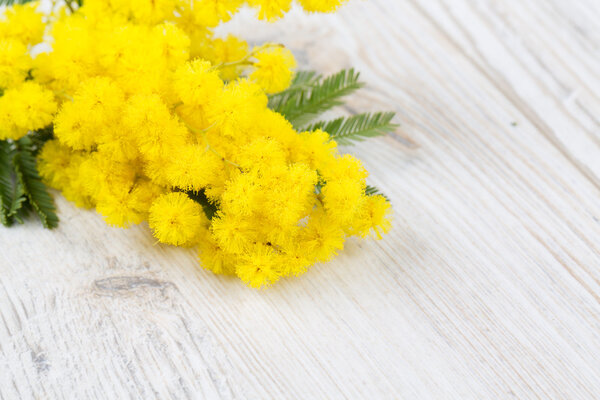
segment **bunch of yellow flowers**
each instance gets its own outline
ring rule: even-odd
[[[39,150],[37,168],[44,182],[81,207],[94,208],[112,225],[125,227],[147,221],[158,241],[174,246],[197,247],[202,266],[219,274],[234,274],[253,287],[267,286],[282,277],[301,274],[313,263],[329,261],[352,235],[379,237],[390,229],[390,204],[383,196],[368,193],[366,183],[367,172],[358,159],[338,152],[336,141],[321,128],[298,132],[285,116],[269,108],[269,96],[287,92],[295,76],[296,63],[291,52],[281,45],[269,43],[253,47],[236,37],[214,38],[213,28],[226,21],[245,3],[258,9],[258,18],[272,20],[281,17],[290,7],[291,0],[86,0],[84,4],[68,0],[65,8],[55,4],[51,13],[38,13],[38,3],[11,6],[0,19],[0,136],[2,140],[17,141],[30,132],[52,126],[54,136]],[[298,0],[307,11],[333,11],[345,0]],[[32,49],[45,40],[51,49],[32,57]]]

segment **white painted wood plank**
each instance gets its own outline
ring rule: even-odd
[[[592,398],[600,392],[600,193],[598,185],[599,46],[597,3],[589,0],[572,4],[556,1],[412,1],[372,0],[352,3],[336,15],[303,16],[295,12],[285,21],[266,28],[242,15],[228,29],[251,33],[254,40],[276,39],[292,47],[305,65],[328,72],[353,65],[361,70],[370,87],[352,99],[348,111],[387,108],[398,112],[402,126],[397,133],[347,150],[361,157],[371,172],[370,181],[384,189],[395,206],[395,227],[382,242],[351,241],[337,261],[314,268],[300,279],[286,280],[266,291],[249,290],[234,279],[218,277],[198,268],[194,252],[155,244],[145,225],[126,230],[108,228],[97,214],[77,209],[57,195],[61,224],[55,232],[41,229],[36,222],[0,231],[0,398],[512,398]],[[418,145],[407,148],[406,137]]]

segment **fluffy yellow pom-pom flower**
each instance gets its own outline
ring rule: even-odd
[[[0,18],[0,38],[10,38],[18,40],[28,45],[41,43],[45,28],[45,25],[42,20],[42,14],[35,11],[39,5],[38,1],[27,4],[21,5],[15,5],[5,10],[3,18]]]
[[[207,224],[207,220],[200,205],[188,197],[185,193],[177,192],[173,192],[161,196],[154,201],[149,211],[149,224],[156,238],[163,243],[179,246],[188,246],[193,245],[197,241],[202,230]]]
[[[165,23],[158,25],[153,29],[153,33],[157,35],[163,47],[163,54],[168,66],[171,68],[175,68],[182,64],[189,59],[190,53],[190,39],[181,28],[172,23]]]
[[[151,23],[149,24],[160,22],[173,17],[176,8],[178,4],[178,0],[129,0],[120,3],[128,4],[130,15],[133,15],[135,19],[143,23]]]
[[[215,39],[210,44],[210,50],[203,56],[214,65],[221,65],[221,66],[218,70],[222,79],[227,80],[235,80],[240,74],[243,66],[233,63],[242,59],[247,56],[249,51],[247,42],[240,39],[232,35],[228,35],[225,39]],[[232,63],[232,65],[222,65],[220,64]]]
[[[127,103],[123,112],[123,126],[127,130],[129,135],[134,138],[140,152],[149,161],[156,161],[162,163],[162,158],[167,155],[171,155],[174,148],[178,148],[184,144],[185,138],[188,133],[182,123],[171,114],[169,109],[159,96],[155,95],[140,95],[132,96]]]
[[[68,169],[71,163],[73,153],[72,149],[61,144],[57,139],[46,141],[38,156],[38,170],[45,183],[56,189],[63,189],[69,182]]]
[[[51,123],[52,119],[57,108],[53,93],[35,82],[28,81],[17,87],[7,90],[0,99],[0,119],[3,123],[0,126],[0,140],[7,139],[18,139],[24,136],[29,131],[43,128]]]
[[[303,8],[308,11],[313,12],[331,12],[335,11],[338,7],[348,0],[299,0]]]
[[[203,0],[199,1],[192,1],[190,7],[186,9],[192,14],[196,23],[202,26],[212,27],[216,26],[221,22],[227,22],[231,17],[243,4],[243,0]]]
[[[210,101],[214,94],[219,92],[223,87],[223,82],[220,78],[217,71],[213,69],[210,62],[202,60],[194,60],[177,69],[174,78],[174,88],[177,94],[183,103],[190,105],[201,106]]]
[[[391,213],[391,207],[389,202],[381,195],[376,195],[372,196],[367,196],[359,212],[357,213],[354,224],[354,230],[352,233],[365,237],[369,236],[370,233],[378,239],[382,239],[382,234],[388,233],[391,228],[391,223],[389,214]]]
[[[336,221],[332,221],[322,209],[318,208],[310,217],[307,226],[302,232],[299,239],[306,250],[306,253],[310,255],[314,261],[321,262],[329,261],[336,255],[339,250],[343,249],[345,237],[343,230]]]
[[[222,274],[231,275],[235,273],[236,257],[223,251],[214,239],[208,230],[206,230],[198,244],[199,256],[202,266],[207,269],[217,274]]]
[[[287,12],[290,10],[292,1],[290,0],[249,0],[248,2],[250,5],[259,9],[258,15],[259,19],[270,21],[280,18]]]
[[[64,103],[55,121],[55,135],[61,142],[75,149],[84,150],[89,150],[100,141],[103,135],[110,135],[111,131],[115,129],[124,105],[124,95],[120,88],[110,79],[103,77],[88,79],[80,87],[74,97],[73,101]]]
[[[3,39],[0,35],[0,89],[13,87],[24,81],[29,71],[33,65],[33,61],[28,52],[26,45],[19,41],[14,39]]]
[[[254,56],[257,60],[254,64],[255,70],[251,73],[250,78],[261,86],[268,94],[280,92],[288,88],[291,83],[296,63],[292,53],[286,48],[280,46],[274,47],[268,46],[261,50],[258,50]]]
[[[243,258],[239,264],[236,267],[235,271],[237,276],[251,287],[257,288],[274,283],[279,279],[280,275],[277,269],[277,255],[270,248],[261,246],[249,255]]]

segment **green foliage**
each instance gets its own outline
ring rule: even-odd
[[[269,105],[271,109],[280,113],[297,128],[304,126],[320,114],[334,107],[342,104],[342,98],[362,87],[363,83],[359,82],[359,73],[351,69],[339,72],[324,79],[314,71],[303,71],[298,73],[291,87],[283,92],[270,96]]]
[[[341,117],[331,121],[320,121],[302,129],[309,131],[320,129],[326,132],[339,144],[346,145],[365,140],[366,138],[384,135],[398,126],[391,122],[396,113],[391,112],[379,112],[375,113],[366,113],[360,114],[346,118]]]
[[[342,98],[362,87],[363,83],[359,81],[359,73],[351,69],[341,71],[324,79],[316,71],[298,71],[289,88],[279,93],[269,96],[269,107],[273,110],[280,113],[293,124],[295,128],[304,131],[311,131],[317,129],[321,129],[327,132],[340,144],[348,145],[372,137],[386,134],[398,125],[391,122],[395,114],[392,112],[385,112],[365,113],[345,118],[341,117],[330,121],[322,121],[306,125],[320,114],[334,107],[342,104]]]
[[[185,192],[190,198],[198,203],[202,206],[204,211],[206,215],[209,220],[213,218],[217,211],[217,206],[209,201],[203,190],[198,192],[194,191],[189,191]]]
[[[27,136],[19,140],[18,145],[19,149],[13,160],[17,177],[21,183],[27,196],[28,201],[39,217],[44,227],[51,229],[58,225],[58,219],[55,213],[55,207],[53,201],[39,175],[37,171],[36,163],[36,159],[33,153],[34,149],[30,138]]]
[[[281,113],[281,111],[284,107],[286,102],[291,100],[294,96],[298,95],[303,91],[309,91],[312,87],[315,84],[322,78],[316,71],[306,70],[302,70],[296,72],[296,73],[289,88],[281,92],[275,94],[269,95],[269,108],[273,110]]]
[[[53,201],[41,179],[37,171],[35,153],[41,144],[34,144],[31,137],[27,136],[17,141],[0,141],[0,222],[6,226],[12,225],[15,221],[22,223],[25,215],[32,209],[37,213],[44,227],[51,229],[57,226],[58,222]]]
[[[8,226],[11,224],[11,220],[8,215],[13,201],[13,189],[14,187],[13,182],[12,155],[12,151],[10,145],[7,141],[0,141],[0,221],[3,225]]]
[[[27,199],[24,185],[22,180],[18,178],[19,174],[15,168],[15,177],[13,190],[12,196],[12,200],[9,208],[7,212],[7,218],[9,219],[15,217],[19,222],[23,222],[21,221],[19,213]]]
[[[282,108],[284,100],[288,99],[292,94],[304,90],[310,90],[314,85],[318,83],[321,77],[316,71],[306,70],[297,71],[288,89],[273,95],[269,95],[269,105],[271,109]]]
[[[388,197],[384,194],[377,188],[373,186],[367,185],[365,190],[365,194],[369,196],[381,195],[382,196],[389,202],[390,201]]]
[[[313,70],[300,70],[302,71],[297,71],[291,84],[288,90],[292,89],[296,89],[304,87],[309,87],[313,85],[319,81],[322,76]]]
[[[41,149],[46,141],[51,140],[54,136],[53,125],[46,126],[48,127],[30,133],[28,136],[31,141],[31,146],[32,154],[36,155]]]
[[[12,225],[15,219],[20,223],[22,220],[20,212],[26,200],[27,200],[24,186],[18,178],[18,174],[14,164],[14,160],[18,153],[16,149],[16,146],[6,141],[0,141],[0,223],[6,226]]]

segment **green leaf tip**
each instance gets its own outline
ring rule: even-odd
[[[18,141],[18,150],[13,160],[17,179],[22,185],[28,201],[40,219],[44,227],[50,229],[55,228],[58,224],[58,218],[55,212],[56,211],[54,203],[38,173],[36,165],[36,159],[33,153],[31,141],[29,138],[25,137]]]
[[[311,131],[320,129],[326,132],[339,144],[344,145],[348,145],[354,142],[359,142],[371,137],[384,135],[395,129],[398,125],[391,122],[395,115],[395,112],[378,112],[374,113],[365,113],[356,115],[349,117],[341,117],[331,121],[321,121],[307,126],[302,130]]]
[[[374,186],[367,185],[365,190],[365,194],[368,196],[373,196],[380,195],[384,197],[389,203],[390,201],[391,200],[376,187]]]
[[[58,225],[58,217],[56,216],[54,203],[37,171],[35,154],[36,146],[27,135],[17,141],[10,141],[6,140],[0,141],[0,222],[5,226],[11,226],[14,222],[23,223],[23,217],[27,215],[33,209],[39,217],[44,227],[51,229]]]
[[[269,107],[284,116],[297,128],[308,123],[320,114],[334,107],[342,104],[342,98],[363,87],[363,83],[359,81],[360,73],[352,69],[343,70],[324,79],[314,71],[302,71],[297,74],[289,89],[269,97]]]

